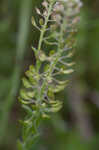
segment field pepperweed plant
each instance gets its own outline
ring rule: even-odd
[[[61,75],[65,76],[72,73],[73,71],[73,65],[76,63],[70,61],[74,51],[76,43],[75,38],[75,33],[77,33],[77,25],[79,21],[79,16],[80,8],[82,4],[80,0],[47,0],[42,3],[43,11],[43,12],[37,8],[36,7],[36,11],[40,18],[38,23],[37,24],[34,17],[31,18],[33,26],[38,29],[40,33],[40,37],[39,39],[37,48],[33,47],[32,48],[36,58],[36,64],[30,66],[28,71],[26,71],[25,76],[22,80],[23,84],[21,89],[20,92],[19,100],[22,106],[25,110],[27,113],[26,117],[25,117],[24,121],[21,121],[22,125],[22,141],[18,141],[18,150],[30,150],[35,141],[38,137],[39,133],[38,129],[41,121],[46,118],[50,118],[50,117],[52,113],[56,113],[58,111],[62,108],[62,103],[64,103],[60,100],[56,100],[54,94],[64,89],[68,83],[67,79],[66,81],[61,79]]]

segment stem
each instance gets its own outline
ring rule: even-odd
[[[49,18],[51,14],[54,1],[55,0],[52,0],[49,6],[48,13],[48,14],[45,20],[45,23],[41,31],[40,38],[38,46],[38,55],[39,53],[40,49],[41,51],[42,42],[43,44],[44,35],[46,31],[47,26],[49,19]],[[37,67],[37,68],[38,73],[41,65],[41,62],[38,60],[37,59],[37,64],[39,64]],[[40,102],[41,101],[40,98],[41,100],[42,90],[40,90],[40,92],[40,93],[38,97],[38,101]],[[43,85],[42,88],[43,90]],[[44,84],[45,86],[45,83]],[[45,88],[44,87],[44,89],[45,89]]]
[[[65,19],[63,19],[63,22],[60,29],[60,37],[58,43],[58,54],[55,60],[53,60],[55,61],[51,63],[49,71],[48,76],[52,76],[53,71],[56,65],[59,60],[60,56],[63,51],[61,49],[61,41],[63,41],[64,25],[65,27],[66,23]],[[47,80],[45,78],[45,82],[44,80],[43,84],[41,88],[40,97],[42,96],[43,91],[45,91],[46,87]]]
[[[45,17],[45,22],[41,30],[40,39],[39,40],[37,52],[37,57],[39,54],[39,52],[41,49],[44,37],[45,31],[46,33],[47,26],[49,19],[49,18],[51,14],[54,1],[55,0],[52,0],[49,5],[48,14],[46,18]],[[25,141],[23,138],[22,149],[25,149],[26,150],[28,146],[29,143],[27,141],[28,138],[32,138],[30,134],[26,137]],[[39,70],[41,66],[41,63],[39,59],[37,59],[37,63],[36,67],[38,74],[39,72]],[[38,109],[37,112],[37,117],[36,115],[37,119],[35,120],[38,120],[40,118],[41,114],[40,109]],[[41,98],[40,94],[37,95],[38,104],[40,105],[41,103]],[[40,119],[38,123],[39,125],[40,123]],[[39,82],[38,80],[38,84],[39,86]],[[34,123],[33,121],[33,125],[34,127]],[[37,91],[38,93],[39,93],[39,91]],[[35,132],[34,135],[35,137]],[[24,143],[24,148],[23,146]],[[41,90],[40,92],[41,93]]]
[[[39,39],[37,51],[36,52],[34,47],[34,49],[37,62],[35,67],[33,66],[30,67],[26,75],[26,82],[23,82],[23,86],[21,92],[20,90],[20,95],[19,99],[25,109],[27,113],[26,120],[22,121],[23,125],[23,130],[22,143],[20,140],[18,143],[19,150],[30,149],[35,141],[37,137],[37,133],[39,133],[38,128],[39,125],[43,118],[49,117],[49,113],[54,113],[60,110],[62,106],[62,102],[59,101],[54,98],[55,93],[60,91],[64,89],[66,81],[57,80],[53,79],[54,71],[56,70],[57,64],[61,62],[59,62],[62,55],[64,55],[64,50],[66,46],[69,47],[69,46],[68,42],[67,44],[64,39],[66,34],[63,32],[67,32],[66,25],[68,22],[69,16],[66,16],[66,15],[63,8],[63,12],[60,12],[60,9],[59,11],[61,19],[59,22],[56,21],[55,25],[57,25],[55,30],[53,34],[52,40],[56,39],[54,37],[59,38],[55,41],[57,42],[57,48],[56,46],[54,50],[56,50],[54,57],[52,52],[52,57],[48,56],[41,51],[43,42],[45,37],[45,32],[47,31],[48,27],[48,23],[50,19],[50,16],[57,15],[58,10],[57,9],[58,4],[60,8],[60,4],[56,3],[56,5],[53,3],[57,1],[55,0],[48,0],[47,2],[48,7],[45,9],[47,12],[47,16],[44,16],[45,20],[44,24],[41,29],[40,37]],[[60,70],[60,73],[65,75],[68,71],[69,74],[70,72],[67,67],[67,71],[66,68],[62,71],[61,72],[60,64],[58,69],[59,69],[56,73]],[[43,65],[48,59],[48,65],[46,69],[45,67],[41,73],[41,70]],[[31,99],[29,97],[33,98],[36,102],[33,104],[28,105],[27,100],[31,103]],[[46,44],[55,46],[55,42],[54,44],[46,43]],[[37,87],[33,89],[31,85],[35,86],[36,85],[38,86]],[[55,11],[51,8],[56,8],[56,11]],[[31,117],[33,117],[33,120],[31,120]],[[54,80],[56,82],[51,82]],[[69,44],[71,42],[72,41],[70,40]],[[66,21],[67,18],[67,23]],[[42,59],[39,58],[41,57]]]
[[[53,6],[53,2],[52,0],[48,10],[48,14],[45,20],[45,23],[41,31],[40,40],[39,39],[38,50],[38,54],[41,49],[42,43],[44,38],[44,34],[45,34],[48,22],[51,12]]]

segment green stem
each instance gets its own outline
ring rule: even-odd
[[[55,67],[60,57],[62,52],[61,47],[61,41],[63,41],[64,27],[66,24],[65,18],[64,20],[63,18],[63,22],[60,29],[60,37],[58,43],[58,49],[57,47],[58,51],[58,54],[55,60],[53,60],[55,61],[51,63],[48,75],[49,76],[51,77],[52,75],[53,70]],[[42,96],[43,91],[45,91],[46,87],[47,80],[45,78],[45,82],[44,80],[43,84],[41,88],[40,97]]]
[[[48,14],[46,18],[45,16],[45,22],[41,30],[41,32],[38,46],[37,52],[37,56],[39,56],[39,52],[41,49],[44,37],[44,35],[46,31],[49,18],[51,14],[54,1],[55,0],[52,0],[50,3],[48,10]],[[40,63],[39,59],[37,59],[37,71],[38,73],[41,66],[41,61]]]
[[[53,2],[52,0],[48,10],[48,14],[45,20],[45,23],[41,31],[40,40],[39,39],[38,49],[38,53],[41,49],[41,48],[43,40],[44,34],[45,34],[48,22],[52,9],[53,3]]]
[[[45,32],[46,32],[48,21],[52,11],[53,3],[54,5],[54,0],[52,0],[50,3],[48,11],[48,14],[46,18],[45,19],[45,23],[41,31],[40,38],[38,46],[38,54],[39,56],[39,52],[41,49],[44,37]],[[38,58],[37,63],[37,69],[38,73],[41,66],[41,63]],[[38,98],[38,102],[42,101],[41,100],[42,90],[41,90],[39,95]],[[43,89],[43,86],[42,87]]]
[[[46,18],[45,17],[45,22],[41,30],[41,32],[38,46],[37,53],[37,57],[39,54],[39,52],[41,49],[44,37],[45,31],[46,33],[47,26],[49,19],[49,18],[51,14],[54,1],[55,0],[52,0],[50,3],[48,11],[48,14]],[[37,59],[37,60],[37,64],[36,69],[37,67],[37,71],[38,73],[41,65],[41,63],[39,59]],[[24,140],[25,145],[23,149],[27,149],[27,147],[28,143],[26,141],[27,139],[30,135],[25,139],[25,142]],[[41,114],[40,110],[38,108],[37,115],[37,119],[40,118]],[[41,97],[39,93],[38,95],[38,98],[37,98],[40,105],[41,101]],[[40,119],[38,123],[39,125],[40,123]],[[33,125],[34,127],[34,124]]]

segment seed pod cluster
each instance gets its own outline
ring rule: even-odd
[[[23,126],[23,130],[22,141],[18,141],[18,146],[19,150],[21,150],[25,149],[29,150],[31,146],[39,135],[38,128],[41,120],[45,118],[49,118],[51,115],[51,113],[55,113],[61,109],[62,107],[62,103],[64,103],[60,100],[56,100],[55,97],[55,93],[59,92],[65,88],[68,83],[68,80],[61,80],[61,75],[65,76],[70,74],[73,72],[73,68],[74,62],[70,62],[73,52],[75,45],[75,34],[77,31],[77,25],[79,21],[79,14],[80,8],[82,4],[80,1],[76,0],[44,0],[43,4],[42,2],[43,11],[41,12],[39,8],[36,8],[36,13],[40,16],[39,23],[40,24],[36,23],[34,16],[33,18],[32,16],[32,23],[35,28],[40,31],[40,37],[38,43],[38,48],[32,47],[32,49],[34,52],[36,59],[36,66],[32,65],[30,66],[28,71],[26,71],[25,76],[22,80],[23,84],[21,89],[20,92],[19,100],[23,107],[27,113],[25,120],[21,122]],[[50,49],[48,53],[46,53],[47,49]]]

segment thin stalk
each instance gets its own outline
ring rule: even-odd
[[[48,14],[45,20],[45,23],[41,31],[40,38],[38,46],[38,53],[40,49],[41,50],[42,43],[44,38],[44,35],[46,31],[47,26],[51,12],[53,4],[53,0],[50,5],[48,10]]]
[[[40,38],[38,46],[38,53],[39,55],[39,51],[41,50],[42,42],[43,44],[44,35],[46,31],[47,25],[49,21],[49,18],[51,14],[54,1],[55,0],[52,0],[48,10],[48,14],[45,20],[45,23],[41,31]],[[39,66],[37,66],[38,71],[38,73],[41,65],[41,61],[40,63],[38,59],[37,62],[38,64],[39,62]],[[40,92],[38,100],[40,103],[41,99],[41,96],[42,90],[40,90]],[[42,87],[43,89],[43,86]]]
[[[46,31],[47,25],[49,21],[49,18],[51,14],[54,1],[55,0],[52,0],[49,7],[48,12],[47,18],[46,16],[45,18],[45,22],[41,30],[40,39],[39,40],[37,52],[37,57],[39,54],[39,52],[41,49],[44,38],[44,35]],[[38,59],[37,61],[37,65],[38,63],[37,68],[38,73],[41,65],[41,63]]]
[[[37,61],[35,66],[31,65],[28,70],[26,74],[26,78],[24,78],[23,82],[23,86],[20,92],[19,100],[24,107],[27,112],[28,116],[27,114],[26,120],[22,121],[23,127],[23,132],[22,141],[18,141],[18,146],[19,150],[26,149],[30,149],[35,141],[35,137],[37,133],[37,130],[39,134],[38,128],[40,123],[43,119],[44,118],[48,118],[50,113],[54,113],[60,110],[62,106],[62,102],[59,101],[54,98],[55,93],[60,91],[64,89],[66,85],[66,81],[62,82],[64,81],[59,80],[59,81],[56,85],[53,81],[52,83],[54,71],[55,70],[64,51],[65,47],[67,47],[69,43],[65,43],[64,36],[67,29],[66,28],[66,24],[68,24],[69,14],[66,16],[62,12],[66,10],[62,9],[60,13],[60,5],[59,3],[55,3],[55,6],[54,3],[55,2],[59,2],[55,0],[48,0],[47,3],[44,1],[43,5],[46,5],[43,7],[46,7],[45,11],[47,11],[47,15],[46,18],[43,12],[43,14],[45,18],[45,21],[43,26],[42,26],[37,50],[34,48],[36,59]],[[61,17],[62,17],[60,21],[55,23],[55,25],[59,25],[57,27],[59,28],[55,29],[54,36],[58,36],[57,43],[57,52],[55,47],[55,57],[53,57],[53,50],[52,53],[52,57],[46,56],[45,52],[43,51],[42,50],[42,46],[45,36],[45,32],[46,32],[48,28],[48,24],[50,17],[51,16],[56,18],[57,17],[55,13],[55,12],[59,12]],[[43,75],[41,71],[40,72],[41,66],[46,60],[51,61],[46,68],[46,65],[43,72]],[[65,74],[70,73],[70,70],[62,69],[59,65],[59,70],[61,74]],[[31,98],[35,99],[35,103],[31,105],[26,104],[27,100],[31,102],[28,97],[33,97]],[[37,89],[36,87],[32,92],[32,88],[31,85],[37,85]],[[37,11],[38,15],[39,13],[39,8]],[[33,120],[31,120],[31,116],[33,116]],[[66,4],[69,3],[69,1],[66,1]],[[46,103],[45,100],[49,100]],[[54,12],[55,8],[57,10]],[[44,70],[45,71],[47,72],[45,74]],[[35,22],[33,25],[35,26]],[[51,44],[46,43],[49,45]],[[46,6],[50,5],[49,6],[49,7]],[[75,13],[75,8],[74,11]],[[67,23],[66,21],[67,18]],[[32,82],[31,80],[32,77]]]
[[[63,40],[64,28],[64,27],[66,23],[65,19],[63,19],[63,22],[60,29],[60,37],[58,43],[58,48],[57,48],[59,53],[54,61],[54,62],[51,63],[49,71],[48,76],[52,76],[53,71],[56,65],[59,60],[60,56],[62,52],[61,47],[61,41]],[[40,96],[40,98],[43,92],[46,88],[46,84],[47,82],[45,78],[45,81],[43,83],[42,88],[41,86]]]

